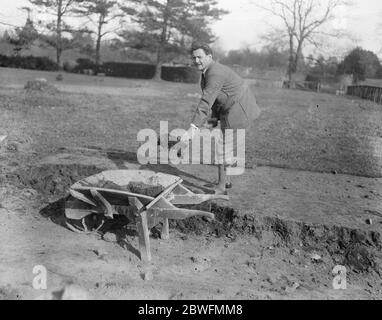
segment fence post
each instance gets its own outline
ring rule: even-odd
[[[347,91],[347,95],[360,97],[360,98],[369,100],[379,104],[382,104],[382,87],[369,86],[363,85],[355,85],[351,86],[348,86]]]

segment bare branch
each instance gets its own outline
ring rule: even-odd
[[[286,28],[286,32],[288,36],[290,57],[289,74],[291,78],[291,73],[296,71],[296,67],[301,56],[305,43],[313,44],[317,49],[320,45],[319,35],[324,36],[323,27],[326,23],[334,18],[334,12],[336,8],[346,5],[350,5],[349,0],[269,0],[269,6],[256,5],[260,8],[271,14],[275,17],[280,18]],[[338,36],[338,32],[327,32],[325,36]],[[279,34],[282,36],[285,32]]]
[[[68,9],[74,2],[74,0],[67,0],[67,1],[64,7],[63,6],[61,13],[62,11],[62,15],[65,15]]]

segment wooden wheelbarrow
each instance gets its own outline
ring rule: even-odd
[[[183,180],[176,176],[151,171],[129,170],[113,170],[104,172],[84,179],[72,185],[69,190],[70,194],[65,203],[65,215],[67,219],[67,226],[73,231],[84,233],[98,232],[107,219],[113,219],[115,215],[124,215],[136,225],[139,236],[139,247],[141,259],[146,262],[151,261],[149,234],[150,230],[161,222],[163,223],[161,239],[169,239],[169,219],[180,220],[196,216],[201,216],[214,219],[214,215],[210,212],[178,208],[174,205],[194,205],[215,199],[229,200],[229,196],[221,195],[196,194],[182,185]],[[139,183],[146,186],[159,187],[161,191],[158,195],[152,196],[137,192],[124,191],[122,187],[127,186],[132,183]],[[100,224],[95,230],[89,231],[85,219],[93,214],[100,218]],[[80,229],[69,223],[70,220],[82,221],[83,229]],[[109,185],[105,188],[97,186],[104,186],[106,181]],[[110,183],[115,187],[110,188]]]

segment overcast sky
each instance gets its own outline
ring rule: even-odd
[[[236,49],[248,46],[254,48],[261,48],[260,36],[266,32],[269,28],[269,23],[277,23],[277,20],[272,20],[268,13],[251,4],[255,2],[260,3],[267,4],[268,0],[218,0],[219,6],[231,12],[212,26],[215,33],[219,38],[219,45],[226,50]],[[346,39],[339,41],[332,42],[330,47],[332,52],[336,54],[346,51],[357,45],[359,45],[366,49],[371,50],[382,56],[382,0],[353,0],[353,6],[341,10],[336,13],[338,20],[331,22],[337,27],[342,27],[352,34],[352,40]],[[17,25],[22,25],[25,21],[26,13],[20,10],[21,7],[28,5],[28,0],[0,0],[0,22],[4,22]],[[35,20],[39,17],[34,16]],[[0,26],[1,29],[6,27]]]

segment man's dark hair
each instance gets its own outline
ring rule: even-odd
[[[191,53],[199,49],[202,49],[206,55],[212,55],[213,57],[213,52],[210,46],[206,44],[200,43],[193,43],[191,49]]]

